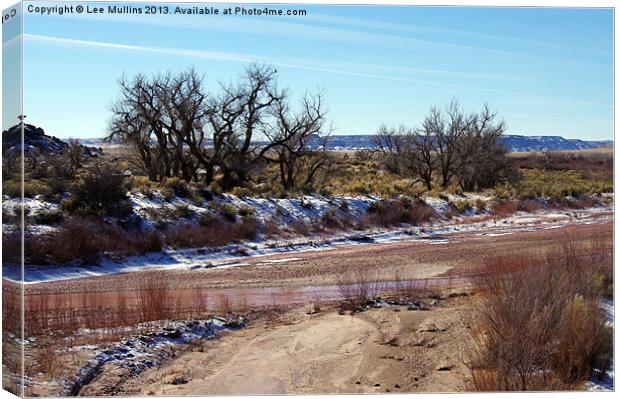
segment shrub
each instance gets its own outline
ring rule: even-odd
[[[245,207],[240,207],[238,210],[238,214],[243,218],[249,218],[253,217],[255,213],[255,209],[253,207],[243,206]]]
[[[38,224],[50,225],[51,224],[56,224],[62,221],[63,217],[61,210],[51,210],[47,211],[40,212],[33,216],[33,221]]]
[[[377,271],[371,272],[353,267],[348,267],[340,271],[340,276],[337,284],[340,295],[345,302],[345,306],[349,306],[350,310],[355,311],[357,305],[362,305],[373,299],[387,290],[387,285],[379,277]]]
[[[174,198],[175,194],[174,190],[168,187],[163,187],[160,191],[165,201],[172,201]]]
[[[605,192],[613,192],[613,181],[601,178],[597,178],[596,174],[583,172],[578,170],[569,170],[551,171],[535,169],[525,169],[521,171],[521,178],[498,186],[495,190],[498,197],[502,199],[516,198],[517,199],[532,199],[543,197],[554,199],[562,199],[566,197],[573,197],[583,195],[597,194]]]
[[[117,226],[96,219],[77,217],[72,217],[65,221],[57,231],[41,236],[26,235],[24,242],[24,251],[27,264],[65,264],[74,263],[91,264],[95,263],[105,254],[120,256],[137,255],[162,250],[161,236],[157,232],[141,229],[125,230]]]
[[[247,240],[255,238],[258,228],[256,221],[252,219],[245,218],[241,222],[235,223],[230,223],[219,219],[215,219],[208,225],[199,225],[185,224],[169,229],[165,234],[165,242],[173,248],[194,247],[216,247],[224,245],[237,240],[247,239]]]
[[[11,198],[20,198],[21,196],[21,189],[22,185],[20,181],[10,180],[6,180],[2,182],[2,191],[3,195],[7,195]]]
[[[372,225],[382,226],[386,227],[393,226],[404,223],[414,225],[429,221],[433,214],[433,209],[421,201],[413,201],[405,198],[398,201],[386,200],[382,200],[372,203],[367,209],[364,218],[364,223]]]
[[[337,218],[335,209],[329,209],[322,214],[321,221],[322,227],[330,229],[339,229],[343,228],[343,224],[341,220]]]
[[[72,185],[70,191],[71,197],[60,205],[62,208],[72,213],[84,216],[116,216],[123,217],[128,215],[131,211],[131,203],[129,202],[126,194],[127,190],[123,175],[114,171],[113,169],[99,167],[86,173],[83,177]]]
[[[264,221],[263,230],[263,235],[267,238],[271,238],[276,236],[280,234],[280,229],[277,223],[273,218],[270,218]]]
[[[172,298],[170,290],[168,285],[166,276],[161,271],[148,274],[140,280],[137,290],[138,307],[141,313],[141,321],[163,320],[168,319],[172,316],[172,310],[171,306]]]
[[[186,219],[190,218],[194,215],[194,211],[190,209],[188,205],[186,204],[178,204],[180,205],[176,205],[173,212],[173,216],[177,218],[182,218]]]
[[[529,213],[535,212],[541,209],[542,207],[539,201],[535,200],[523,200],[525,201],[520,201],[518,204],[518,210],[520,211],[531,212]]]
[[[234,187],[231,192],[231,194],[239,198],[250,197],[252,196],[252,191],[249,189],[245,187]]]
[[[24,185],[24,197],[31,198],[37,195],[48,196],[52,195],[54,191],[47,183],[41,180],[25,180]],[[7,180],[2,182],[2,193],[12,198],[17,198],[21,197],[21,182],[14,180]]]
[[[517,212],[519,208],[518,203],[511,201],[505,201],[501,200],[495,202],[491,207],[491,215],[499,218],[503,218],[511,215]]]
[[[460,201],[455,201],[453,202],[449,201],[448,203],[450,211],[455,215],[462,215],[473,210],[473,207],[471,203],[467,200],[458,200]]]
[[[486,391],[511,390],[539,390],[562,389],[589,378],[595,368],[604,372],[609,365],[612,352],[611,328],[606,325],[605,316],[598,305],[600,296],[594,276],[600,275],[602,264],[611,269],[611,255],[606,261],[599,257],[601,246],[598,236],[589,248],[569,237],[559,246],[546,254],[526,253],[518,257],[495,257],[490,259],[485,267],[486,275],[480,283],[486,298],[477,309],[477,323],[473,331],[473,344],[468,355],[473,389]],[[603,245],[603,252],[610,255],[612,246]]]
[[[27,236],[25,240],[25,248],[24,248],[26,263],[33,264],[52,264],[57,263],[64,264],[76,261],[83,263],[93,263],[98,260],[104,247],[104,238],[101,224],[90,221],[86,219],[76,218],[72,218],[64,224],[60,230],[51,234],[41,237],[37,237]]]
[[[487,202],[483,200],[478,198],[475,202],[475,207],[478,213],[483,212],[486,208],[487,206]]]
[[[155,193],[153,189],[153,184],[148,177],[144,176],[133,176],[131,182],[131,187],[132,191],[142,193],[146,198],[152,199]]]
[[[173,191],[177,196],[185,198],[191,195],[191,190],[189,186],[185,181],[178,177],[169,177],[163,180],[162,187],[165,189],[169,189]]]
[[[201,212],[198,217],[198,224],[202,226],[208,226],[214,222],[215,218],[211,213],[207,212]]]
[[[238,212],[236,208],[232,205],[228,204],[221,204],[219,207],[219,212],[224,218],[225,219],[230,222],[235,222],[237,218],[237,214]]]
[[[39,180],[26,180],[24,183],[24,197],[33,197],[37,195],[41,195],[45,197],[52,195],[54,191],[46,182]]]

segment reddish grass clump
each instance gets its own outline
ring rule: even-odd
[[[515,213],[519,210],[519,204],[514,201],[496,201],[491,207],[491,215],[498,218],[502,218],[507,217]]]
[[[25,260],[27,264],[64,264],[77,262],[87,264],[97,262],[103,253],[108,253],[120,256],[137,255],[161,250],[163,243],[158,232],[139,229],[125,230],[118,226],[96,219],[75,217],[69,219],[57,230],[51,233],[43,235],[26,235],[24,242]]]
[[[203,247],[210,246],[215,247],[239,240],[255,238],[258,231],[258,225],[254,219],[244,218],[240,222],[230,223],[217,219],[206,225],[200,225],[184,224],[166,231],[164,238],[166,243],[174,248],[191,247]]]
[[[488,270],[480,285],[486,298],[477,310],[478,321],[472,332],[473,339],[468,356],[472,380],[470,389],[481,391],[554,390],[571,388],[591,377],[595,368],[602,374],[609,367],[612,354],[612,332],[599,305],[601,299],[612,291],[612,281],[608,277],[612,272],[612,248],[605,238],[596,238],[585,246],[568,236],[559,246],[545,254],[525,254],[519,257],[491,258],[487,264]]]
[[[373,203],[369,206],[363,219],[362,224],[367,225],[371,225],[387,227],[402,224],[418,225],[430,220],[433,214],[433,209],[421,201],[408,201],[403,199],[397,201],[385,200],[381,200]]]

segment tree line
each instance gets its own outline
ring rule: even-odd
[[[175,74],[170,72],[149,77],[140,74],[130,79],[124,77],[119,80],[120,95],[111,108],[112,114],[106,139],[122,143],[131,150],[133,165],[155,182],[171,177],[179,177],[189,182],[202,180],[207,186],[217,179],[223,190],[250,184],[265,174],[267,165],[277,165],[279,182],[284,190],[312,189],[319,175],[326,174],[333,158],[327,152],[328,139],[331,132],[327,124],[324,92],[305,93],[294,103],[287,89],[279,88],[277,70],[267,65],[250,64],[234,83],[219,83],[213,92],[205,90],[204,78],[192,68]],[[481,112],[466,114],[454,99],[446,108],[432,107],[419,128],[381,126],[373,138],[382,166],[390,172],[414,179],[430,190],[435,179],[445,188],[454,180],[463,190],[472,191],[493,186],[509,172],[506,150],[499,142],[506,125],[485,105]]]
[[[486,104],[480,112],[466,114],[455,99],[443,109],[433,106],[419,128],[409,128],[402,125],[396,128],[382,125],[372,140],[378,149],[383,166],[390,172],[412,178],[423,183],[428,190],[432,189],[433,179],[437,176],[443,189],[447,188],[451,181],[455,181],[463,191],[472,191],[492,187],[499,181],[507,177],[510,172],[508,160],[506,156],[507,150],[501,143],[501,138],[506,129],[504,121],[498,120],[496,112],[492,112]]]

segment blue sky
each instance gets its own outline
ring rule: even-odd
[[[486,102],[506,120],[509,134],[550,135],[587,139],[613,139],[613,11],[609,9],[508,8],[270,5],[274,8],[305,8],[309,15],[272,17],[259,16],[87,15],[40,16],[26,12],[24,23],[24,107],[29,122],[42,126],[51,134],[61,137],[98,137],[103,135],[110,115],[109,107],[118,94],[117,80],[120,76],[169,70],[176,71],[192,66],[205,75],[207,88],[217,91],[217,82],[234,80],[250,61],[269,62],[277,65],[281,85],[289,87],[294,95],[318,88],[326,92],[329,116],[337,134],[371,134],[382,123],[418,126],[431,105],[447,104],[454,96],[468,110],[477,110]],[[215,4],[221,10],[227,5]]]

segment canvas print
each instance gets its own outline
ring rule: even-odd
[[[184,396],[286,394],[395,394],[429,392],[614,391],[613,178],[614,146],[613,8],[303,4],[27,1],[4,7],[2,31],[2,388],[18,396]]]

